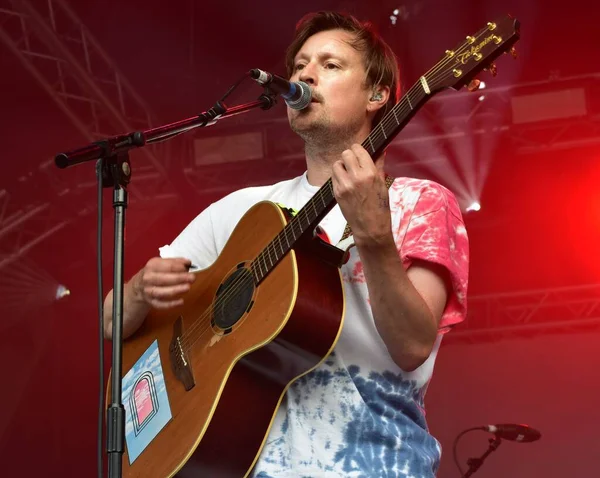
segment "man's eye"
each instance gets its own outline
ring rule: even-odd
[[[328,69],[335,69],[339,67],[335,64],[331,63],[328,63],[324,66]]]
[[[302,64],[298,64],[295,66],[295,70],[299,70],[303,68],[305,66]]]

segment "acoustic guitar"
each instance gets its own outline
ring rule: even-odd
[[[249,475],[261,452],[275,415],[288,387],[298,378],[319,366],[334,348],[343,326],[345,304],[340,268],[344,261],[344,252],[324,242],[314,234],[315,227],[336,204],[330,179],[295,216],[290,215],[278,205],[266,201],[256,204],[242,217],[216,261],[209,267],[199,272],[181,307],[164,311],[152,310],[139,330],[123,344],[123,401],[126,411],[126,450],[123,457],[123,476],[127,478],[181,477],[238,478]],[[485,69],[496,75],[494,60],[503,53],[515,53],[513,44],[519,39],[519,21],[506,15],[467,38],[456,49],[446,51],[442,59],[417,81],[373,130],[361,145],[376,159],[395,136],[433,95],[447,88],[477,87],[475,76]]]

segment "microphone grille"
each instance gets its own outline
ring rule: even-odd
[[[286,100],[286,104],[293,109],[300,110],[306,108],[311,102],[312,97],[312,93],[310,87],[305,82],[299,81],[295,82],[296,86],[300,89],[301,93],[298,99],[291,100]]]

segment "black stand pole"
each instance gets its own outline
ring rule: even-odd
[[[101,178],[103,187],[113,187],[114,229],[113,313],[112,334],[113,339],[112,360],[111,402],[107,411],[107,445],[109,477],[122,477],[122,457],[124,450],[125,413],[122,403],[122,335],[123,299],[124,279],[124,244],[125,212],[128,202],[128,196],[126,187],[131,177],[131,171],[128,152],[107,157],[102,161]]]
[[[467,460],[467,464],[469,465],[469,469],[463,478],[467,478],[473,475],[482,465],[485,459],[494,451],[498,448],[501,443],[501,439],[497,436],[494,438],[490,438],[488,450],[479,458],[471,458]]]
[[[125,432],[125,410],[122,404],[122,360],[123,340],[122,331],[124,272],[124,245],[125,211],[128,200],[127,187],[131,177],[131,167],[129,161],[129,150],[173,137],[194,128],[213,124],[219,119],[246,112],[258,107],[266,111],[276,104],[275,96],[267,88],[257,101],[229,108],[219,100],[212,109],[194,117],[141,132],[135,132],[98,141],[78,149],[56,155],[55,162],[59,168],[65,168],[81,163],[93,160],[100,160],[97,168],[98,180],[102,182],[103,187],[114,187],[113,202],[115,226],[114,237],[113,317],[112,336],[111,401],[107,411],[107,430],[108,478],[122,478],[122,457],[124,452]]]

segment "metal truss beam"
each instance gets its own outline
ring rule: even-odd
[[[155,116],[89,31],[64,0],[0,0],[0,39],[19,59],[23,65],[36,79],[87,140],[93,141],[117,134],[146,129],[155,125]],[[166,163],[168,156],[161,151],[160,145],[140,150],[150,165],[166,180]],[[141,187],[131,192],[143,198],[154,190],[154,184],[145,192]]]
[[[600,330],[600,284],[535,290],[521,292],[492,294],[470,297],[468,303],[468,318],[464,323],[457,326],[447,337],[449,342],[479,342],[487,340],[497,340],[510,337],[539,335],[545,333],[563,333],[591,329]]]
[[[16,56],[30,74],[34,77],[87,141],[91,142],[117,134],[148,129],[156,125],[153,113],[78,17],[64,0],[0,0],[0,39]],[[22,177],[17,187],[37,190],[36,198],[40,198],[40,186],[47,195],[44,199],[17,198],[6,190],[0,197],[0,268],[21,255],[77,217],[82,216],[93,210],[95,180],[93,165],[83,165],[60,172],[51,160],[47,160]],[[163,142],[132,152],[134,180],[129,189],[132,202],[150,200],[158,197],[175,199],[180,195],[169,179],[166,171],[170,154],[170,142]],[[33,233],[33,229],[41,225],[49,226]],[[64,215],[65,209],[72,214]],[[65,147],[81,146],[73,144]]]
[[[600,82],[600,73],[561,78],[557,76],[541,81],[521,83],[503,87],[489,87],[473,92],[466,91],[441,93],[433,97],[423,109],[421,118],[417,117],[407,125],[404,131],[390,146],[401,149],[406,146],[433,141],[451,140],[456,138],[504,134],[514,148],[517,154],[536,153],[562,149],[586,146],[600,143],[600,111],[594,110],[592,104],[599,104]],[[586,113],[581,116],[516,124],[513,117],[512,101],[524,95],[558,92],[574,88],[583,89],[586,101]]]

